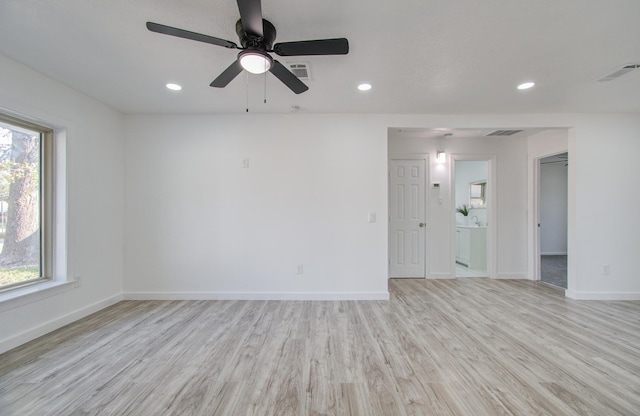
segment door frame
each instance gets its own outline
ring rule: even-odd
[[[424,235],[424,260],[425,266],[423,279],[426,279],[429,274],[429,265],[427,253],[427,241],[427,235],[429,228],[429,195],[430,161],[430,153],[412,153],[408,154],[389,154],[387,164],[387,211],[390,212],[391,193],[390,160],[425,160],[425,173],[424,184],[425,188],[424,215],[426,225]],[[388,259],[387,274],[387,278],[390,279],[390,238],[391,234],[390,225],[390,214],[387,215],[387,255]]]
[[[563,151],[554,151],[547,154],[533,156],[532,172],[533,188],[532,200],[533,198],[533,211],[532,215],[533,223],[531,225],[533,229],[532,237],[533,249],[533,259],[532,263],[533,269],[533,280],[540,281],[541,279],[541,250],[540,225],[540,194],[541,188],[540,184],[541,160],[556,155],[567,153],[569,161],[570,157],[568,149]],[[569,233],[568,224],[567,223],[567,238]],[[569,247],[567,247],[567,256],[569,256]],[[567,274],[567,286],[569,276]],[[569,195],[567,193],[567,199],[569,199]]]
[[[496,202],[497,186],[495,170],[496,168],[496,154],[451,154],[450,161],[451,164],[449,181],[451,190],[450,193],[451,212],[450,217],[450,229],[451,241],[450,250],[451,256],[450,260],[451,274],[452,278],[456,278],[456,224],[455,197],[455,170],[457,161],[484,161],[488,162],[487,171],[487,192],[486,196],[487,204],[487,235],[486,239],[487,249],[486,271],[488,278],[496,279]]]

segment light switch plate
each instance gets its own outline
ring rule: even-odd
[[[377,219],[376,216],[376,212],[369,212],[368,215],[368,222],[371,223],[375,223]]]

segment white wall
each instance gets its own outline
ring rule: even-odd
[[[568,168],[568,204],[567,208],[568,236],[568,287],[565,295],[578,299],[640,299],[640,279],[635,271],[634,259],[640,246],[640,234],[630,231],[630,224],[634,223],[635,212],[626,208],[640,205],[640,190],[636,183],[635,175],[630,173],[629,166],[635,166],[637,157],[640,152],[640,114],[599,115],[588,115],[566,116],[566,125],[572,129],[552,131],[531,138],[528,144],[529,164],[532,170],[536,158],[568,151],[570,162]],[[530,253],[534,252],[534,228],[536,219],[530,214],[529,221],[531,240]],[[532,204],[535,199],[533,193],[533,182],[531,178],[529,187]],[[610,275],[603,274],[603,266],[609,266]],[[534,213],[534,206],[530,205],[530,213]],[[531,258],[530,265],[534,265],[535,259]]]
[[[540,250],[542,255],[561,255],[567,253],[567,211],[568,201],[567,197],[568,189],[568,170],[563,163],[542,163],[540,166]]]
[[[526,140],[522,138],[504,137],[482,138],[447,138],[445,151],[451,156],[444,166],[431,162],[431,174],[432,182],[440,182],[440,192],[431,190],[428,196],[427,269],[429,277],[455,277],[452,259],[452,243],[454,228],[452,227],[454,209],[451,194],[454,190],[451,181],[451,159],[472,155],[475,159],[496,157],[496,179],[491,186],[495,186],[496,202],[495,210],[498,220],[496,226],[496,234],[493,239],[496,243],[496,260],[493,278],[527,278],[527,244],[526,213],[527,197]],[[437,149],[443,148],[441,139],[413,138],[391,138],[389,142],[389,154],[424,153],[435,155]],[[463,117],[454,124],[449,124],[454,128],[465,122],[462,127],[468,127]],[[443,204],[438,204],[438,196],[443,197]],[[442,126],[442,121],[436,121],[433,125]]]
[[[375,117],[343,116],[312,116],[297,115],[178,116],[132,116],[127,118],[126,220],[125,293],[128,298],[171,298],[378,299],[387,299],[387,268],[386,129],[375,122]],[[378,223],[367,223],[367,212],[377,212]],[[242,168],[243,158],[249,158],[249,168]],[[297,274],[298,264],[303,265],[303,274]]]
[[[604,115],[596,117],[585,117],[569,135],[569,189],[574,189],[574,196],[570,190],[568,207],[569,225],[569,281],[567,295],[576,298],[605,299],[640,299],[640,280],[636,260],[640,246],[640,234],[637,230],[637,213],[634,208],[640,205],[640,188],[637,184],[637,176],[633,170],[640,153],[640,114],[623,115]],[[610,275],[603,275],[604,265],[610,266]]]
[[[124,165],[123,118],[119,113],[0,54],[0,110],[30,118],[66,131],[67,191],[68,202],[67,271],[69,277],[81,276],[81,285],[77,288],[71,285],[53,295],[40,300],[7,309],[7,303],[0,305],[0,353],[119,300],[122,292],[123,264],[123,175]]]
[[[126,293],[139,297],[268,297],[377,296],[386,290],[387,229],[383,220],[387,214],[386,153],[430,153],[430,180],[442,183],[439,191],[429,188],[428,274],[432,277],[451,277],[451,201],[450,172],[433,161],[441,143],[411,139],[392,141],[385,150],[388,126],[412,127],[503,128],[535,127],[556,128],[527,141],[511,137],[483,140],[447,139],[447,154],[482,155],[496,158],[496,252],[495,277],[533,278],[530,208],[530,157],[569,149],[572,162],[569,172],[569,229],[574,224],[574,248],[570,236],[568,245],[575,261],[603,258],[598,266],[583,270],[570,264],[569,295],[575,297],[640,297],[640,284],[630,271],[633,248],[640,246],[632,233],[595,223],[621,218],[581,180],[597,174],[596,183],[626,184],[624,189],[635,189],[621,163],[603,157],[603,142],[618,144],[627,158],[637,153],[638,115],[487,115],[483,116],[321,115],[296,115],[170,116],[129,116],[127,152]],[[614,196],[610,201],[638,199],[633,191]],[[620,242],[625,256],[614,254],[606,245]],[[368,211],[378,212],[378,224],[365,223]],[[611,277],[602,281],[601,265],[610,265]],[[240,168],[243,157],[250,157],[250,169]],[[305,264],[304,275],[296,275],[296,264]],[[180,225],[175,227],[159,223],[160,218]],[[582,225],[590,231],[576,239]],[[443,196],[443,205],[437,204],[437,195]]]

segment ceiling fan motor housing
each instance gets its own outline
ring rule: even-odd
[[[243,48],[264,51],[268,51],[272,50],[276,35],[276,30],[273,24],[263,18],[263,36],[261,37],[247,34],[242,25],[242,21],[238,20],[236,24],[236,32]]]

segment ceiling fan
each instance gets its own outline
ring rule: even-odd
[[[236,60],[219,75],[209,86],[222,88],[228,85],[244,69],[251,73],[260,74],[269,71],[295,93],[300,94],[309,88],[283,65],[268,54],[272,52],[280,56],[324,55],[348,54],[349,49],[348,39],[343,38],[312,40],[278,43],[274,44],[276,36],[276,30],[272,23],[262,18],[261,0],[237,0],[240,16],[236,24],[236,32],[239,38],[241,46],[227,40],[151,22],[146,23],[147,29],[154,32],[207,43],[241,51]]]

